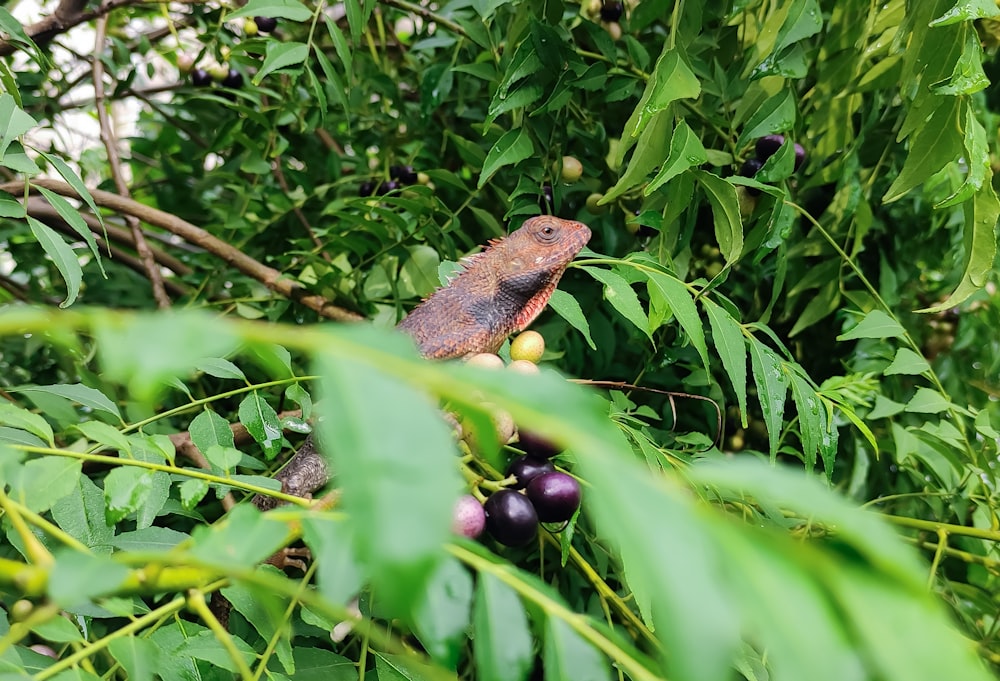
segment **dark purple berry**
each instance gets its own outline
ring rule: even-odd
[[[608,22],[618,22],[624,13],[624,6],[622,2],[603,2],[600,11],[601,20]]]
[[[513,475],[517,481],[512,487],[514,489],[523,489],[536,477],[544,473],[555,471],[553,464],[549,460],[536,458],[530,455],[526,454],[511,461],[506,470],[506,477]]]
[[[418,175],[412,166],[408,165],[402,166],[398,165],[394,165],[389,168],[389,174],[392,179],[398,181],[404,185],[411,185],[417,183],[418,179]]]
[[[570,475],[560,472],[549,472],[538,476],[531,481],[526,490],[527,495],[533,506],[539,519],[543,522],[563,522],[569,520],[580,506],[581,496],[581,489],[579,483]]]
[[[361,197],[368,197],[373,195],[375,191],[375,184],[371,181],[365,181],[359,186],[358,191],[358,195]]]
[[[277,26],[277,19],[273,17],[266,17],[258,16],[253,18],[260,33],[269,33],[275,30]]]
[[[536,459],[549,459],[559,454],[561,450],[555,446],[552,442],[541,436],[524,429],[518,429],[519,439],[515,446]]]
[[[477,538],[482,532],[485,526],[485,512],[482,504],[473,496],[468,494],[460,497],[456,502],[453,511],[452,531],[460,535],[471,538]]]
[[[238,89],[242,87],[244,79],[241,73],[231,68],[228,73],[221,83],[224,87],[232,89]]]
[[[523,495],[508,488],[493,493],[484,504],[487,531],[500,543],[509,546],[521,546],[530,542],[537,535],[538,518],[534,505]]]
[[[763,166],[763,161],[755,158],[749,158],[741,166],[739,174],[745,177],[754,177],[756,174]]]
[[[794,162],[794,169],[797,171],[802,165],[806,159],[806,152],[803,146],[799,143],[795,143],[794,146],[795,161]]]
[[[390,180],[380,184],[376,191],[377,195],[383,195],[395,190],[399,189],[401,185],[398,181],[394,180]]]
[[[779,150],[784,143],[785,139],[783,135],[777,134],[773,134],[758,139],[755,146],[755,150],[756,156],[762,163]]]
[[[553,190],[551,184],[545,183],[542,188],[542,192],[539,198],[539,206],[542,212],[550,214],[553,210],[554,206],[554,199]]]
[[[204,69],[200,68],[194,68],[190,74],[192,85],[199,87],[211,86],[212,81],[211,75]]]

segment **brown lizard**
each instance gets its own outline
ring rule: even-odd
[[[545,215],[528,219],[522,227],[502,239],[491,241],[486,249],[465,259],[463,270],[444,287],[436,291],[413,310],[397,327],[412,337],[424,358],[447,359],[483,352],[495,352],[510,334],[525,329],[543,310],[567,266],[591,238],[591,230],[582,223]],[[311,435],[284,468],[274,477],[282,482],[282,492],[296,496],[307,496],[327,483],[329,475],[325,460],[318,454]],[[270,497],[256,495],[252,502],[263,510],[275,507],[278,502]]]

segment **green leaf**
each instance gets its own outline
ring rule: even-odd
[[[288,532],[286,524],[263,514],[250,504],[238,504],[222,521],[214,526],[197,526],[192,533],[191,554],[207,564],[220,567],[225,570],[236,568],[251,568],[273,554],[284,545]]]
[[[637,140],[656,115],[666,110],[671,103],[679,99],[698,97],[701,91],[700,83],[678,50],[669,48],[669,42],[665,42],[663,51],[659,57],[646,85],[645,89],[635,109],[626,123],[621,136],[622,143],[616,159],[616,165],[620,165],[626,152]]]
[[[288,619],[285,613],[288,607],[288,599],[260,586],[238,582],[221,590],[222,595],[232,604],[233,608],[245,618],[263,639],[273,646],[275,652],[284,669],[290,674],[295,674],[295,668],[290,641],[291,629]],[[284,579],[284,575],[271,566],[263,566],[262,570]]]
[[[915,352],[907,348],[901,348],[897,352],[893,361],[883,372],[886,375],[896,375],[900,374],[911,375],[918,375],[930,370],[930,366],[926,359]]]
[[[71,228],[84,239],[94,256],[103,273],[103,265],[99,249],[93,233],[77,209],[72,206],[65,198],[41,186],[31,185],[40,192]]]
[[[641,133],[634,152],[625,171],[620,177],[616,184],[604,193],[604,197],[599,201],[599,205],[606,205],[647,180],[647,175],[663,162],[664,155],[662,150],[668,146],[667,141],[672,130],[672,118],[667,112],[656,115]],[[624,153],[625,143],[620,143],[617,147],[620,153]]]
[[[554,616],[549,616],[545,623],[544,648],[543,653],[545,681],[562,681],[568,679],[575,681],[609,681],[612,677],[609,665],[602,655],[589,643],[584,640],[562,620]]]
[[[944,82],[931,85],[930,90],[938,95],[969,95],[982,90],[990,85],[990,81],[983,69],[983,51],[979,38],[975,31],[966,31],[965,45],[950,77]]]
[[[20,136],[35,128],[38,124],[33,118],[18,107],[13,97],[7,93],[1,93],[0,98],[0,162],[11,143]]]
[[[990,153],[985,129],[976,116],[975,107],[970,105],[966,107],[963,143],[965,151],[965,161],[968,167],[968,172],[964,181],[949,197],[936,203],[934,207],[938,209],[948,207],[962,203],[973,197],[992,176]]]
[[[781,358],[769,348],[752,336],[749,342],[752,369],[763,416],[768,433],[769,449],[772,464],[776,458],[784,411],[786,395],[789,385],[789,380],[783,369]]]
[[[105,556],[82,553],[67,549],[56,552],[56,560],[49,575],[48,592],[51,599],[57,604],[64,607],[78,606],[100,596],[114,593],[129,576],[129,569]]]
[[[483,681],[524,681],[533,664],[532,641],[525,612],[517,595],[511,588],[492,575],[480,573],[473,610],[475,638],[473,651],[479,678]]]
[[[0,424],[28,431],[43,440],[51,447],[55,446],[52,428],[42,416],[35,414],[8,402],[0,402]]]
[[[82,475],[77,478],[74,490],[51,505],[52,518],[61,529],[97,553],[110,554],[114,538],[114,528],[107,523],[105,517],[103,491],[88,478]]]
[[[581,333],[592,350],[597,349],[591,336],[589,323],[578,302],[572,295],[556,288],[552,293],[548,302],[549,307]]]
[[[466,632],[470,622],[473,591],[473,582],[468,572],[458,561],[449,557],[439,564],[414,609],[412,619],[419,641],[435,662],[448,669],[455,669],[463,646],[467,638]]]
[[[713,174],[699,170],[694,172],[696,178],[704,189],[711,205],[713,214],[716,238],[723,256],[729,264],[738,260],[743,250],[743,228],[738,199],[735,186]]]
[[[746,341],[740,324],[727,312],[707,298],[702,298],[702,304],[708,316],[712,332],[712,340],[721,358],[736,395],[741,414],[741,421],[744,428],[748,427],[747,388],[747,356]]]
[[[225,19],[229,21],[239,18],[260,16],[265,17],[284,18],[296,22],[304,22],[312,18],[314,12],[297,0],[250,0],[243,7],[227,15]]]
[[[117,637],[109,642],[108,649],[112,656],[121,666],[130,681],[151,681],[161,670],[159,662],[158,648],[149,640],[135,636]]]
[[[268,460],[272,459],[280,452],[283,435],[280,421],[275,411],[258,391],[253,391],[242,400],[239,407],[239,419],[256,442],[261,445]]]
[[[145,502],[153,488],[153,471],[131,466],[121,466],[114,469],[106,476],[104,484],[104,493],[106,505],[105,512],[108,525],[114,525],[130,514],[136,512]]]
[[[72,305],[78,295],[82,277],[82,270],[77,255],[59,234],[32,216],[28,216],[26,219],[34,236],[53,262],[67,286],[67,298],[59,305],[63,308]]]
[[[939,97],[940,104],[935,108],[930,118],[917,128],[915,134],[910,138],[909,152],[902,168],[882,198],[883,203],[889,203],[897,200],[939,171],[949,163],[957,159],[963,153],[963,140],[960,113],[960,97]]]
[[[822,17],[822,11],[816,0],[797,0],[791,3],[786,19],[778,33],[773,53],[779,53],[790,45],[819,33],[823,26]]]
[[[362,589],[365,573],[355,554],[353,546],[354,542],[349,524],[340,518],[302,518],[303,537],[317,564],[317,580],[320,592],[326,600],[339,605],[344,605]]]
[[[788,88],[784,88],[778,93],[765,99],[758,109],[752,114],[744,125],[736,147],[745,146],[749,141],[769,134],[785,132],[793,128],[796,118],[796,110],[794,94]]]
[[[799,424],[799,431],[802,447],[803,460],[811,471],[815,466],[820,445],[824,435],[825,426],[824,409],[822,403],[813,386],[796,372],[791,372],[791,388],[797,411]],[[828,475],[833,472],[828,470]]]
[[[48,154],[40,150],[36,150],[48,163],[54,167],[59,174],[69,184],[80,198],[86,202],[92,213],[101,224],[104,225],[103,216],[97,207],[92,196],[86,186],[76,173],[58,156],[52,154]]]
[[[166,552],[189,539],[188,535],[173,529],[162,527],[148,527],[143,529],[120,533],[109,541],[111,545],[123,551],[140,552]]]
[[[992,17],[1000,15],[1000,10],[994,0],[958,0],[954,6],[945,13],[929,23],[931,27],[945,26],[965,21],[970,21],[975,19]]]
[[[939,413],[952,408],[952,404],[947,398],[939,392],[930,388],[920,387],[906,405],[905,411],[912,413]]]
[[[707,154],[700,140],[683,119],[678,124],[674,131],[671,139],[669,153],[660,170],[643,191],[647,197],[664,184],[689,168],[699,166],[707,161]]]
[[[904,404],[894,401],[883,395],[877,395],[872,411],[867,415],[867,419],[871,420],[891,417],[903,411],[905,407]]]
[[[18,501],[37,513],[49,510],[53,504],[74,491],[77,487],[83,463],[73,459],[55,456],[47,456],[39,459],[33,459],[22,466],[8,482],[10,486],[10,497]]]
[[[211,463],[213,467],[222,470],[227,476],[233,471],[243,458],[243,454],[239,450],[232,447],[226,447],[218,445],[211,445],[203,451],[205,458]]]
[[[645,270],[644,273],[648,278],[650,286],[656,289],[670,308],[674,316],[699,354],[707,371],[709,367],[708,351],[701,319],[691,293],[681,281],[669,275],[653,270]]]
[[[343,69],[349,80],[353,70],[352,51],[336,22],[329,14],[324,14],[323,18],[336,51],[339,59],[343,65]]]
[[[116,404],[101,391],[79,383],[77,384],[61,384],[42,386],[25,386],[8,389],[12,392],[30,395],[35,394],[53,394],[70,400],[90,409],[107,413],[121,420],[121,415]]]
[[[246,377],[242,370],[232,362],[223,358],[206,358],[196,363],[196,369],[216,378],[229,379],[247,381]]]
[[[604,296],[620,314],[633,324],[649,338],[651,343],[653,339],[649,327],[649,321],[635,292],[624,278],[609,270],[581,265],[579,269],[586,272],[604,285]]]
[[[303,43],[293,41],[281,42],[270,40],[267,44],[264,62],[253,79],[253,85],[259,85],[268,74],[278,70],[303,63],[309,55],[309,46]]]
[[[515,164],[531,156],[534,152],[534,146],[532,140],[522,127],[508,131],[501,136],[489,151],[484,162],[477,188],[481,189],[499,169],[505,166]]]
[[[189,432],[193,443],[200,451],[205,452],[212,446],[233,447],[235,443],[233,432],[228,421],[210,409],[205,409],[192,420],[189,426]]]
[[[872,310],[861,321],[850,330],[838,336],[837,341],[854,340],[864,338],[882,339],[887,338],[898,338],[905,335],[905,331],[898,321],[881,310]]]
[[[316,428],[323,451],[328,451],[343,491],[343,507],[348,515],[358,558],[366,565],[383,604],[393,611],[409,611],[442,555],[442,545],[449,535],[453,504],[460,490],[450,430],[427,395],[350,356],[328,353],[316,358],[317,375],[321,375],[325,401],[337,408],[325,410]],[[394,334],[389,337],[370,328],[355,327],[338,329],[338,338],[360,348],[392,349],[395,354],[412,353],[408,340]]]
[[[919,310],[924,313],[934,313],[943,311],[960,304],[984,286],[992,269],[997,247],[995,231],[1000,214],[1000,202],[988,178],[977,192],[971,205],[966,204],[966,218],[964,232],[965,256],[965,265],[961,281],[955,290],[940,304]]]

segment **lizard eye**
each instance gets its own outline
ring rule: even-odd
[[[550,225],[544,225],[537,233],[539,239],[544,242],[548,242],[554,240],[557,232],[556,228]]]

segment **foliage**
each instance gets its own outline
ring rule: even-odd
[[[348,0],[335,6],[288,0],[160,5],[128,1],[91,8],[65,0],[34,24],[0,10],[0,154],[1,188],[0,425],[0,676],[5,678],[588,679],[985,679],[997,666],[997,386],[996,225],[1000,207],[993,184],[1000,105],[993,92],[1000,10],[987,0],[630,1],[620,22],[600,21],[600,4]],[[389,327],[452,272],[457,259],[540,211],[585,221],[595,234],[536,327],[549,341],[541,376],[424,361]],[[461,470],[488,491],[514,452],[491,435],[496,409],[565,449],[555,462],[584,483],[583,511],[523,549],[461,539],[448,533]],[[336,475],[329,494],[313,500],[284,495],[272,476],[314,426]],[[789,139],[751,178],[738,174],[761,136],[780,133]],[[310,550],[303,572],[263,562],[281,548]],[[98,126],[100,145],[73,146],[77,109]],[[227,84],[195,86],[185,71],[216,66]],[[457,443],[437,413],[443,405],[473,436]],[[563,156],[582,162],[582,180],[562,181]],[[125,104],[137,111],[136,128],[120,139],[120,117]],[[249,500],[255,493],[288,502],[263,514]],[[278,29],[262,33],[251,17],[277,17]],[[228,621],[220,620],[220,595],[233,605]],[[424,175],[400,184],[401,165]],[[793,141],[808,155],[797,169]]]

